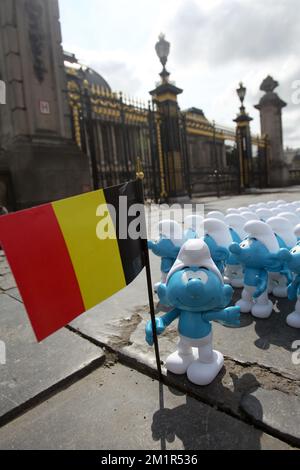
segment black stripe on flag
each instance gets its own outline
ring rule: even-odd
[[[128,228],[131,222],[136,219],[136,216],[128,216],[128,209],[133,204],[141,204],[143,208],[143,212],[141,215],[141,220],[144,225],[143,227],[138,227],[139,232],[146,234],[146,225],[144,207],[144,202],[141,195],[140,186],[141,182],[137,180],[135,181],[131,181],[124,184],[107,188],[103,190],[105,195],[106,203],[112,205],[115,209],[116,216],[115,225],[116,232],[119,249],[126,281],[127,284],[131,283],[141,271],[145,265],[143,249],[143,243],[141,238],[134,240],[128,236]],[[127,235],[126,239],[119,239],[120,219],[119,196],[127,196],[127,206],[121,208],[122,211],[127,210]],[[112,219],[115,220],[113,215],[111,212]],[[125,214],[121,213],[124,219]]]

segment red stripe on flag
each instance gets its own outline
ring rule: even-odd
[[[65,241],[51,204],[47,204],[39,207],[0,217],[0,241],[5,252],[15,278],[36,336],[39,342],[74,319],[85,310],[78,283]]]

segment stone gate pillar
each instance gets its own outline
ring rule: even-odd
[[[90,182],[88,160],[71,140],[70,120],[63,57],[61,31],[59,17],[58,0],[0,0],[0,78],[6,82],[7,104],[0,107],[0,141],[2,150],[0,170],[10,172],[17,209],[22,208],[79,193],[89,188]]]
[[[159,37],[159,41],[156,45],[156,51],[163,66],[162,72],[160,73],[161,81],[155,89],[149,92],[157,106],[160,120],[160,130],[158,138],[161,138],[161,145],[163,153],[163,166],[166,194],[166,198],[172,202],[183,202],[189,200],[185,171],[184,156],[182,152],[179,117],[179,108],[177,100],[177,96],[182,93],[183,90],[177,87],[169,81],[169,73],[165,67],[170,48],[170,44],[165,39],[165,37],[162,33]]]
[[[260,111],[261,127],[261,134],[267,136],[269,143],[269,159],[268,163],[269,173],[269,181],[271,186],[286,186],[289,182],[289,175],[288,166],[284,159],[282,121],[282,110],[287,104],[273,91],[278,87],[279,83],[269,76],[261,83],[260,90],[265,92],[258,105],[254,107]]]

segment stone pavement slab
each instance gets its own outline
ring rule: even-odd
[[[0,429],[0,449],[96,449],[100,450],[175,449],[197,450],[206,449],[290,449],[287,444],[249,425],[164,386],[146,376],[117,364],[111,368],[102,367],[92,373]]]
[[[104,362],[104,353],[100,348],[66,329],[61,330],[41,343],[37,343],[22,303],[5,294],[0,294],[0,340],[5,341],[6,351],[6,364],[0,365],[0,424],[37,398],[41,394],[57,386],[67,379],[82,372],[87,366],[91,367]]]
[[[296,397],[283,393],[277,390],[273,390],[269,391],[261,388],[250,394],[245,394],[241,402],[241,407],[249,418],[256,424],[262,424],[271,430],[271,431],[280,429],[282,435],[289,439],[289,441],[300,447],[300,399]]]

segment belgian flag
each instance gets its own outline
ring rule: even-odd
[[[42,340],[83,313],[123,288],[135,279],[145,265],[145,241],[141,238],[119,237],[120,216],[126,217],[125,211],[134,203],[143,204],[143,199],[140,180],[136,180],[125,184],[95,191],[0,217],[0,242],[5,252],[16,281],[37,339]],[[107,238],[97,237],[97,226],[105,216],[115,234]],[[145,230],[145,215],[140,213],[141,231]],[[121,215],[119,205],[120,195],[123,203]],[[135,217],[127,217],[128,226]],[[123,205],[127,200],[127,208]]]

